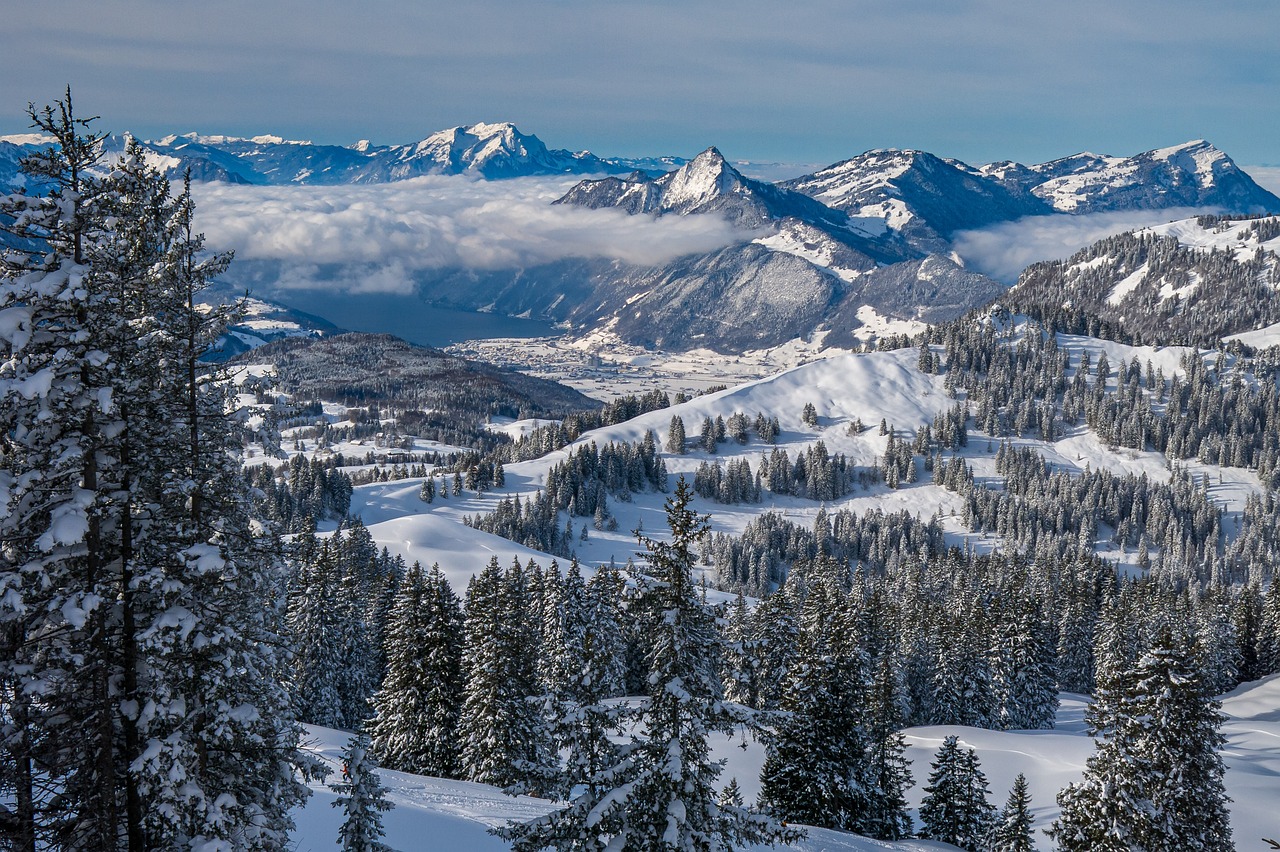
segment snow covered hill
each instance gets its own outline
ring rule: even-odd
[[[356,486],[349,511],[364,521],[377,544],[411,563],[439,564],[459,590],[494,555],[505,565],[515,558],[549,563],[551,556],[461,524],[464,517],[489,513],[508,495],[531,496],[545,486],[550,469],[581,445],[639,441],[651,430],[662,446],[673,416],[679,416],[693,437],[704,418],[776,415],[782,428],[776,444],[725,442],[714,455],[692,446],[685,455],[662,453],[669,475],[693,478],[699,465],[748,461],[754,470],[775,446],[794,456],[822,441],[830,454],[844,454],[851,465],[871,467],[883,457],[890,438],[876,428],[883,420],[900,438],[912,435],[958,402],[946,389],[944,376],[920,372],[915,349],[827,358],[584,434],[576,443],[542,458],[506,465],[506,486],[477,495],[473,490],[427,505],[418,496],[421,478]],[[879,482],[826,502],[766,492],[761,504],[728,504],[697,497],[696,509],[711,515],[713,532],[739,534],[764,512],[773,511],[808,529],[820,511],[907,512],[926,521],[937,516],[948,543],[984,552],[1003,546],[999,534],[975,532],[964,523],[965,498],[924,478],[892,488]],[[1151,482],[1168,483],[1176,472],[1162,454],[1113,446],[1082,425],[1051,441],[1015,437],[1012,446],[1033,448],[1055,469],[1078,475],[1090,470],[1147,477]],[[621,565],[636,553],[635,529],[660,538],[664,533],[663,493],[641,492],[609,504],[618,521],[617,530],[590,530],[588,539],[574,543],[574,553],[587,567],[612,561]],[[1264,492],[1255,471],[1201,463],[1193,459],[1180,462],[1181,469],[1206,485],[1209,501],[1227,513],[1225,532],[1229,540],[1238,530],[1237,519],[1251,496]],[[1147,362],[1170,378],[1181,373],[1181,359],[1196,350],[1179,347],[1136,347],[1092,338],[1058,335],[1058,344],[1077,362],[1085,354],[1095,364],[1103,354],[1112,363]],[[969,445],[947,454],[961,456],[981,481],[999,481],[994,458],[1000,442],[970,427]],[[1094,545],[1098,553],[1129,571],[1137,571],[1138,553],[1112,542],[1109,529],[1100,528]],[[804,423],[804,405],[815,406],[817,426]],[[303,452],[313,453],[314,442],[302,441]],[[292,434],[286,434],[285,449],[292,454]],[[575,529],[591,519],[574,518]]]
[[[463,517],[491,511],[504,496],[530,497],[545,487],[551,468],[584,444],[638,441],[652,430],[662,444],[672,417],[681,417],[693,435],[702,419],[761,413],[777,415],[781,430],[776,447],[794,454],[820,441],[855,465],[873,465],[885,452],[891,437],[876,428],[882,419],[900,440],[958,403],[944,376],[919,369],[917,349],[828,358],[584,434],[574,444],[541,458],[507,465],[505,486],[480,495],[470,490],[427,504],[419,496],[420,477],[356,486],[351,511],[366,523],[374,541],[409,562],[438,563],[459,591],[489,559],[551,562],[551,556],[461,524]],[[916,786],[909,796],[912,808],[919,805],[933,755],[948,735],[977,751],[996,804],[1000,804],[1018,772],[1028,776],[1038,829],[1047,827],[1058,813],[1055,796],[1064,785],[1078,779],[1094,747],[1083,726],[1084,696],[1063,695],[1055,730],[999,731],[953,726],[916,727],[905,730]],[[382,772],[383,781],[397,807],[386,818],[392,847],[412,850],[422,836],[440,837],[450,848],[503,849],[486,831],[510,819],[525,819],[546,811],[548,803],[507,797],[487,786]],[[1270,803],[1280,766],[1280,676],[1242,685],[1224,698],[1227,775],[1234,831],[1241,850],[1275,831]],[[769,510],[802,527],[811,527],[820,512],[904,512],[924,519],[937,518],[948,543],[982,552],[1003,546],[999,534],[972,530],[963,521],[963,499],[955,492],[923,479],[891,488],[880,482],[823,504],[797,496],[767,494],[762,503],[728,505],[698,497],[695,508],[711,514],[713,533],[737,533]],[[1161,453],[1115,446],[1082,425],[1052,439],[1013,438],[1010,446],[1034,450],[1054,470],[1080,476],[1096,470],[1166,483],[1181,475]],[[634,528],[658,539],[664,537],[663,493],[643,491],[609,503],[618,520],[618,530],[593,530],[573,548],[585,566],[624,561],[636,551]],[[1184,358],[1231,366],[1233,355],[1176,347],[1142,347],[1059,333],[1053,343],[1070,357],[1069,382],[1087,354],[1090,363],[1147,364],[1167,377],[1185,377]],[[1239,534],[1242,512],[1265,490],[1255,471],[1188,460],[1179,463],[1215,507],[1223,509],[1222,530],[1227,541]],[[670,474],[690,476],[702,464],[748,460],[754,465],[774,447],[751,438],[745,445],[729,439],[712,454],[690,445],[686,454],[662,453]],[[321,789],[300,816],[299,850],[331,849],[339,820],[329,793]],[[763,747],[716,741],[717,754],[729,761],[723,778],[736,777],[749,800],[756,794]],[[797,850],[919,850],[949,847],[917,841],[888,844],[815,829]],[[977,479],[999,489],[1001,476],[994,461],[998,441],[971,428],[968,445],[946,452],[964,459]],[[1115,544],[1101,527],[1094,542],[1096,552],[1132,574],[1144,571],[1136,553]],[[995,333],[1011,347],[1031,331],[1025,321],[992,319]],[[314,748],[332,762],[342,745],[342,734],[314,729]],[[493,428],[527,435],[536,424],[502,422]],[[304,439],[292,452],[315,453],[315,446]],[[728,595],[712,592],[711,600],[728,601]]]
[[[1211,346],[1219,338],[1233,336],[1264,345],[1270,338],[1248,335],[1280,321],[1280,218],[1253,219],[1209,216],[1181,220],[1106,238],[1064,260],[1029,266],[1009,295],[1010,303],[1049,311],[1067,305],[1114,323],[1146,339],[1177,340]]]
[[[906,729],[916,783],[909,802],[917,808],[931,760],[946,736],[958,736],[962,746],[975,749],[992,790],[992,799],[1001,804],[1017,773],[1028,778],[1037,830],[1047,828],[1059,812],[1054,797],[1066,784],[1078,780],[1094,747],[1083,725],[1084,696],[1064,696],[1055,729],[1036,731],[994,731],[960,727],[925,727]],[[384,817],[388,845],[403,852],[422,848],[427,837],[434,848],[499,852],[509,846],[487,833],[488,828],[541,815],[552,807],[548,802],[526,797],[510,797],[486,785],[378,770],[394,809]],[[1233,801],[1231,808],[1232,829],[1239,850],[1262,849],[1260,838],[1275,836],[1280,827],[1273,805],[1280,764],[1280,674],[1261,681],[1244,684],[1223,698],[1227,790]],[[320,852],[334,849],[342,815],[330,805],[336,796],[323,785],[313,784],[314,796],[296,816],[298,830],[294,836],[298,852]],[[900,850],[907,852],[954,849],[951,845],[919,840],[890,843],[822,829],[809,829],[809,837],[791,848],[805,852]],[[722,739],[716,741],[716,756],[729,761],[722,778],[737,777],[749,799],[757,789],[763,748],[752,742],[745,751]],[[309,726],[307,746],[337,772],[346,733]],[[1039,837],[1039,849],[1052,848],[1047,838]]]

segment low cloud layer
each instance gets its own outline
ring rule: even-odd
[[[368,292],[412,292],[414,275],[433,269],[517,269],[571,257],[615,259],[634,264],[660,264],[683,255],[710,251],[752,236],[717,216],[663,217],[631,216],[617,210],[595,210],[550,204],[576,182],[564,179],[522,179],[486,182],[459,177],[424,177],[390,184],[328,187],[254,187],[208,184],[196,188],[197,222],[212,249],[234,249],[239,259],[278,262],[282,271],[276,287],[332,287],[333,278],[316,274],[318,267],[341,267],[342,286]]]
[[[1247,166],[1243,168],[1256,183],[1275,194],[1280,195],[1280,166]]]
[[[1081,215],[1053,215],[1028,217],[980,229],[957,232],[953,239],[954,249],[969,267],[1004,283],[1013,284],[1024,269],[1034,262],[1064,259],[1081,249],[1110,235],[1214,211],[1203,208],[1170,208],[1165,210],[1112,212]]]

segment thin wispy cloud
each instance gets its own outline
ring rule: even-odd
[[[1033,216],[980,229],[957,232],[953,239],[953,247],[968,267],[1007,284],[1015,283],[1020,273],[1032,263],[1066,258],[1083,248],[1110,235],[1215,211],[1207,208],[1171,208],[1162,210],[1109,212],[1092,214]]]
[[[425,271],[445,269],[519,269],[573,257],[610,259],[635,264],[661,264],[683,255],[707,252],[753,236],[716,215],[652,218],[611,209],[597,210],[551,204],[576,181],[564,179],[522,179],[486,182],[451,176],[431,176],[382,185],[321,187],[251,187],[209,183],[196,188],[197,223],[213,249],[234,249],[239,260],[279,262],[283,273],[274,285],[283,288],[333,286],[335,281],[365,292],[412,292],[414,276]]]

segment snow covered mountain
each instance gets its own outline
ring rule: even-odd
[[[828,334],[830,344],[849,344],[869,313],[907,321],[951,318],[996,296],[1003,288],[983,276],[965,271],[945,257],[932,257],[924,268],[924,254],[875,217],[857,217],[782,185],[771,185],[745,178],[713,146],[679,169],[654,179],[639,174],[581,182],[555,203],[594,208],[616,208],[637,216],[720,214],[741,227],[758,229],[753,239],[706,255],[681,258],[660,268],[619,270],[601,276],[595,290],[606,298],[591,304],[592,314],[571,311],[564,317],[576,326],[603,327],[626,342],[672,348],[712,345],[736,351],[770,346],[817,333]]]
[[[1002,286],[958,264],[950,254],[953,233],[1028,216],[1193,206],[1220,208],[1245,213],[1280,209],[1280,200],[1259,187],[1220,150],[1200,141],[1123,158],[1080,155],[1036,166],[1003,163],[977,168],[920,151],[874,150],[806,176],[771,186],[745,179],[712,147],[680,169],[654,179],[640,174],[581,182],[556,203],[620,209],[634,215],[718,213],[743,226],[770,229],[747,246],[734,246],[705,257],[683,258],[656,270],[613,270],[592,292],[608,294],[585,313],[567,306],[563,318],[582,328],[604,325],[627,342],[679,348],[715,342],[737,349],[781,343],[780,335],[826,331],[832,344],[848,344],[868,312],[900,321],[941,321],[999,297]],[[805,205],[796,199],[807,196],[817,204]]]
[[[782,184],[857,217],[880,218],[886,227],[901,232],[912,244],[929,251],[946,251],[946,239],[957,230],[977,228],[1030,215],[1213,206],[1234,214],[1280,213],[1280,198],[1261,188],[1224,153],[1201,139],[1179,145],[1145,152],[1126,158],[1082,153],[1031,167],[1008,160],[978,167],[918,151],[890,149],[874,150]]]
[[[528,176],[624,173],[639,169],[660,172],[683,163],[679,158],[603,159],[590,153],[548,148],[537,136],[521,133],[512,123],[498,122],[456,127],[434,133],[416,143],[380,147],[363,140],[351,146],[316,144],[267,134],[248,138],[190,133],[142,143],[153,155],[153,164],[175,179],[190,167],[194,180],[263,185],[337,185],[355,183],[380,183],[430,174],[464,175],[492,179]],[[0,185],[19,185],[18,159],[48,143],[29,134],[0,137]],[[104,142],[107,152],[122,150],[125,136],[111,136]]]
[[[856,228],[845,215],[803,194],[778,186],[747,178],[731,165],[717,148],[710,147],[682,166],[655,179],[637,171],[627,176],[583,181],[554,203],[594,208],[615,207],[633,213],[688,215],[702,213],[719,213],[742,227],[756,227],[778,219],[794,219],[817,227],[839,240],[858,244],[876,252],[884,252],[867,240],[869,234]]]
[[[1133,231],[1101,240],[1062,261],[1035,264],[1028,268],[1008,296],[1012,304],[1046,313],[1067,305],[1113,323],[1144,339],[1213,346],[1221,337],[1245,334],[1280,323],[1280,218],[1251,219],[1204,216]]]
[[[915,245],[929,251],[946,251],[946,237],[957,230],[980,227],[1025,216],[1051,212],[1045,203],[1018,185],[1008,186],[992,181],[959,161],[945,160],[923,151],[882,149],[869,151],[811,174],[787,181],[783,185],[858,218],[883,221],[883,226],[901,233]]]
[[[1280,212],[1280,199],[1255,183],[1230,157],[1205,140],[1195,140],[1176,146],[1149,151],[1125,158],[1084,153],[1039,165],[1023,167],[1013,163],[997,163],[982,167],[978,172],[1019,189],[1027,189],[1057,212],[1077,213],[1181,207],[1217,207],[1228,213],[1255,214]]]
[[[417,143],[381,149],[367,148],[371,163],[359,173],[358,182],[378,182],[408,178],[424,174],[459,174],[480,176],[490,179],[535,175],[568,174],[589,174],[618,171],[624,167],[603,160],[588,152],[575,153],[563,150],[551,150],[535,136],[521,133],[512,123],[482,124],[439,131]]]
[[[424,299],[440,306],[522,315],[566,323],[578,336],[606,332],[625,342],[685,349],[710,345],[727,352],[764,348],[824,333],[830,344],[848,344],[879,322],[918,324],[949,319],[1000,296],[1003,286],[969,268],[951,251],[954,233],[1029,216],[1194,206],[1239,213],[1280,212],[1280,199],[1261,188],[1220,151],[1203,140],[1123,158],[1081,154],[1037,165],[1003,162],[977,167],[920,151],[887,149],[870,151],[796,179],[774,184],[747,178],[713,146],[687,162],[674,158],[622,160],[550,148],[506,122],[450,128],[408,146],[320,145],[274,137],[172,136],[147,144],[153,164],[176,177],[189,167],[195,179],[259,185],[379,184],[432,173],[487,179],[540,175],[613,175],[579,182],[555,204],[622,211],[635,216],[719,215],[742,230],[739,242],[650,267],[613,260],[572,258],[515,269],[434,268],[414,280]],[[0,185],[21,186],[16,162],[45,142],[27,135],[0,138]],[[1251,329],[1250,323],[1233,321],[1220,328],[1226,333]],[[122,149],[125,137],[109,137],[108,151]]]

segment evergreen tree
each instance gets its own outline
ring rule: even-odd
[[[344,649],[341,635],[344,612],[335,603],[339,597],[340,576],[335,535],[320,541],[313,564],[298,566],[294,592],[289,601],[287,614],[289,633],[293,650],[291,680],[291,689],[299,719],[312,724],[338,728],[345,727],[343,680]]]
[[[344,852],[393,852],[388,846],[379,840],[385,835],[382,823],[382,813],[393,807],[385,798],[385,792],[376,773],[376,766],[370,753],[368,736],[362,732],[352,736],[342,755],[342,780],[329,786],[340,795],[330,804],[344,812],[345,820],[339,831],[339,843]]]
[[[869,808],[868,747],[864,707],[867,688],[867,662],[846,613],[848,604],[836,578],[837,564],[825,558],[811,568],[801,609],[801,631],[796,664],[790,669],[780,708],[786,713],[773,736],[761,774],[761,800],[780,820],[851,831],[862,831]]]
[[[920,815],[923,825],[921,836],[955,845],[972,852],[982,849],[995,820],[995,810],[987,798],[989,791],[975,752],[959,746],[957,736],[947,736],[933,763],[928,785],[924,789],[926,795],[920,807]]]
[[[1115,685],[1094,699],[1113,705],[1090,714],[1096,725],[1097,749],[1087,762],[1083,781],[1066,787],[1057,797],[1063,813],[1049,831],[1062,851],[1139,849],[1161,852],[1177,850],[1233,850],[1223,779],[1225,768],[1218,752],[1222,745],[1220,706],[1206,690],[1187,636],[1177,636],[1167,627],[1131,670],[1115,679]]]
[[[713,730],[724,730],[753,721],[750,713],[720,701],[715,674],[716,635],[713,618],[697,594],[691,575],[695,543],[706,533],[706,520],[688,508],[693,495],[682,477],[666,507],[672,542],[639,538],[647,553],[648,577],[640,577],[644,605],[660,616],[654,621],[649,656],[649,691],[633,722],[633,739],[618,763],[597,774],[595,782],[563,808],[531,822],[511,824],[494,832],[513,842],[515,850],[594,850],[615,849],[693,852],[734,849],[740,844],[785,841],[798,837],[798,833],[737,805],[722,805],[714,783],[721,767],[709,758],[707,736]]]
[[[910,768],[911,761],[905,757],[907,743],[900,730],[905,724],[903,677],[899,665],[886,648],[879,655],[868,697],[867,720],[869,742],[867,760],[868,767],[867,810],[860,829],[864,834],[883,840],[899,840],[911,835],[912,823],[907,807],[906,793],[914,783]]]
[[[751,707],[758,706],[758,690],[757,673],[760,651],[753,637],[753,620],[744,595],[740,591],[729,613],[725,634],[722,680],[726,699]]]
[[[403,579],[393,607],[386,633],[389,666],[381,688],[374,699],[375,717],[369,724],[373,751],[385,767],[417,774],[444,777],[458,777],[460,769],[458,751],[458,726],[462,691],[461,674],[462,608],[437,564],[426,574],[416,562]]]
[[[29,185],[49,193],[7,197],[1,218],[17,241],[4,253],[0,275],[0,555],[0,691],[4,695],[0,763],[15,804],[11,835],[19,849],[34,850],[38,841],[62,848],[183,848],[195,846],[282,849],[292,823],[288,812],[308,794],[294,772],[312,773],[316,765],[297,750],[299,732],[282,688],[281,626],[284,578],[271,529],[249,514],[251,503],[234,451],[223,382],[198,360],[225,328],[227,311],[201,312],[194,299],[230,258],[206,253],[192,229],[190,190],[176,197],[134,142],[103,179],[89,177],[101,153],[100,138],[74,117],[69,93],[54,107],[31,113],[34,126],[56,142],[23,163]]]
[[[1033,827],[1034,819],[1030,811],[1030,797],[1025,776],[1020,773],[1016,778],[1007,802],[992,833],[990,852],[1034,852],[1035,848]]]
[[[685,444],[686,438],[685,428],[683,420],[679,415],[673,415],[670,422],[667,441],[665,447],[668,452],[673,454],[680,455],[685,454],[686,450]]]
[[[523,569],[517,568],[504,574],[495,557],[473,578],[467,593],[464,629],[465,639],[462,664],[465,684],[459,730],[463,775],[470,780],[497,786],[536,790],[547,781],[546,771],[550,760],[547,732],[536,701],[541,692],[536,682],[533,629],[529,622],[527,591]]]
[[[1006,729],[1044,729],[1053,727],[1058,705],[1054,657],[1049,639],[1041,627],[1044,620],[1031,604],[1024,604],[1015,619],[1006,616],[999,630],[998,644],[994,651],[993,677],[999,727]]]
[[[600,569],[606,574],[591,588],[584,582],[576,559],[561,580],[556,569],[547,573],[557,581],[548,587],[550,602],[544,612],[545,631],[540,666],[547,695],[543,706],[561,758],[561,766],[544,789],[564,797],[578,787],[593,784],[598,773],[615,762],[616,750],[611,738],[618,732],[614,712],[603,702],[620,688],[622,647],[619,641],[618,590],[607,566]]]
[[[705,452],[713,454],[717,452],[717,431],[715,423],[710,417],[705,417],[701,426],[699,444]]]

